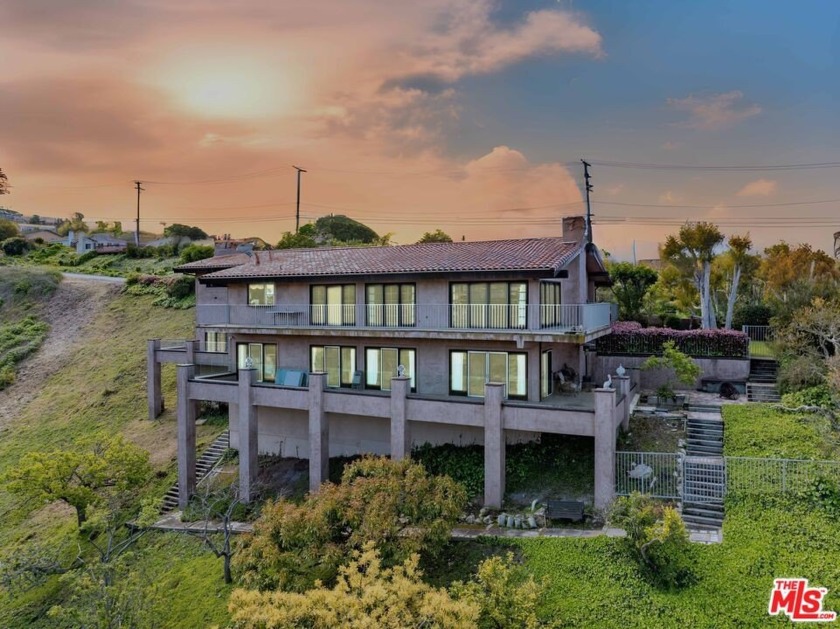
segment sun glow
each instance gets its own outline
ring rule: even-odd
[[[265,57],[253,52],[232,52],[215,49],[204,51],[191,50],[165,61],[154,74],[154,82],[172,95],[177,103],[191,112],[209,118],[256,118],[281,116],[289,113],[294,108],[299,91],[295,85],[293,69],[284,66],[282,62],[271,63]]]

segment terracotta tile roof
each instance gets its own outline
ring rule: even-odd
[[[484,272],[493,271],[539,271],[555,273],[564,267],[578,250],[579,243],[567,242],[560,238],[543,238],[474,242],[430,243],[384,247],[347,247],[279,250],[257,252],[244,263],[204,275],[208,279],[225,279],[357,275],[378,275],[420,273]],[[210,264],[216,258],[203,261]],[[189,264],[178,268],[185,269]]]
[[[246,253],[235,253],[222,256],[216,256],[197,261],[184,264],[175,267],[174,271],[191,273],[204,271],[206,272],[229,268],[248,263],[249,257]]]

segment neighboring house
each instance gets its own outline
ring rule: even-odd
[[[88,235],[84,233],[76,234],[72,229],[68,234],[65,243],[69,246],[75,248],[77,253],[84,253],[95,250],[99,253],[122,253],[126,251],[127,247],[127,241],[104,233],[99,233]]]
[[[23,235],[24,238],[29,241],[34,241],[40,238],[44,243],[64,242],[65,238],[61,237],[54,231],[42,229],[26,231]]]
[[[583,344],[610,332],[611,303],[593,303],[596,287],[609,281],[598,249],[584,239],[583,218],[564,218],[564,237],[476,242],[435,243],[385,247],[352,247],[278,250],[221,256],[179,266],[176,271],[197,275],[196,341],[149,343],[149,414],[155,418],[162,410],[160,365],[177,361],[179,483],[182,506],[195,486],[195,413],[198,400],[227,402],[230,409],[231,447],[238,448],[243,499],[250,499],[259,452],[310,459],[310,488],[315,491],[325,478],[329,456],[375,453],[401,458],[423,442],[485,445],[485,505],[500,507],[504,491],[504,444],[537,439],[541,433],[592,436],[595,440],[595,505],[604,508],[612,497],[616,429],[628,417],[630,383],[623,377],[616,389],[559,393],[555,383],[562,368],[577,391],[586,368]]]

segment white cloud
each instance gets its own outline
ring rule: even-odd
[[[658,199],[660,203],[667,204],[674,204],[679,203],[683,201],[683,197],[680,195],[670,190],[667,190],[660,194]]]
[[[742,92],[736,90],[725,93],[696,96],[692,95],[681,99],[668,99],[667,104],[677,110],[686,112],[690,115],[689,119],[681,124],[686,127],[698,129],[713,130],[726,128],[761,113],[762,109],[756,104],[746,104],[742,102],[744,96]]]
[[[762,178],[748,183],[736,193],[737,196],[742,197],[767,197],[775,194],[778,186],[778,182],[774,180],[770,180]]]

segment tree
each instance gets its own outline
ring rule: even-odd
[[[680,228],[678,236],[669,235],[660,251],[662,260],[673,265],[685,275],[691,277],[700,296],[701,326],[705,329],[713,329],[717,327],[712,307],[710,282],[711,264],[715,256],[715,248],[723,242],[724,237],[716,225],[706,222],[688,223]]]
[[[437,229],[433,232],[425,232],[422,237],[418,240],[417,244],[428,243],[449,243],[454,242],[450,236],[440,229]]]
[[[378,234],[369,227],[344,215],[327,215],[316,220],[314,227],[315,233],[324,240],[338,244],[358,243],[363,244],[375,244],[379,238]]]
[[[234,625],[241,629],[288,629],[301,628],[320,629],[374,627],[381,629],[402,629],[410,627],[437,627],[443,629],[472,629],[477,626],[480,608],[477,602],[468,598],[456,600],[443,588],[435,588],[423,582],[418,568],[419,556],[413,553],[402,562],[392,567],[385,566],[373,542],[366,542],[361,549],[352,551],[349,564],[339,569],[335,585],[329,589],[316,582],[314,588],[301,593],[280,591],[266,592],[237,589],[232,592],[229,607]]]
[[[661,356],[649,356],[641,365],[641,369],[645,370],[660,369],[666,369],[673,370],[678,381],[686,385],[693,385],[702,372],[701,368],[689,356],[677,349],[674,340],[669,340],[662,344],[663,351]],[[674,399],[673,385],[669,382],[660,387],[656,394],[664,398]]]
[[[19,228],[15,222],[7,219],[0,219],[0,241],[16,237],[20,235]]]
[[[728,239],[729,250],[727,253],[732,262],[732,276],[730,288],[727,301],[727,307],[725,321],[724,325],[725,329],[731,329],[734,311],[738,293],[738,289],[743,269],[749,262],[751,258],[749,251],[752,246],[752,242],[748,234],[744,236],[733,235]]]
[[[316,248],[318,244],[315,238],[315,230],[313,224],[308,224],[301,227],[298,233],[288,232],[284,232],[280,240],[277,244],[277,249],[308,248]]]
[[[658,273],[649,267],[642,265],[637,265],[626,262],[620,262],[609,265],[608,269],[612,283],[612,292],[619,306],[619,319],[624,320],[640,320],[645,296],[649,288],[655,284],[658,278]]]
[[[146,482],[150,474],[149,456],[146,451],[118,436],[109,438],[103,437],[79,444],[80,448],[55,450],[51,452],[33,452],[25,455],[17,465],[5,475],[8,490],[21,497],[46,503],[56,501],[62,501],[76,509],[77,521],[80,528],[86,522],[89,508],[107,501],[116,495],[133,490]]]
[[[39,215],[35,214],[37,215],[33,215],[30,219],[30,224],[38,225],[42,224],[42,221]]]
[[[3,171],[0,167],[0,195],[9,194],[8,185],[8,180],[7,175]]]
[[[208,237],[204,231],[197,227],[196,227],[175,223],[164,228],[164,236],[169,237],[189,238],[191,240],[202,240]]]
[[[678,512],[672,507],[659,505],[649,496],[634,492],[630,496],[617,498],[610,511],[609,520],[612,525],[625,529],[627,542],[641,564],[649,570],[650,575],[657,584],[673,589],[688,585],[694,581],[694,567],[695,561],[687,530]]]
[[[309,495],[300,505],[283,500],[267,504],[255,524],[254,532],[234,559],[234,567],[240,571],[244,583],[250,587],[304,591],[317,579],[330,586],[334,583],[339,568],[354,550],[360,550],[368,542],[374,542],[385,565],[394,566],[416,552],[433,557],[442,549],[467,500],[464,487],[447,477],[430,476],[422,465],[408,459],[397,461],[370,456],[346,465],[339,485],[324,483],[318,493]]]

